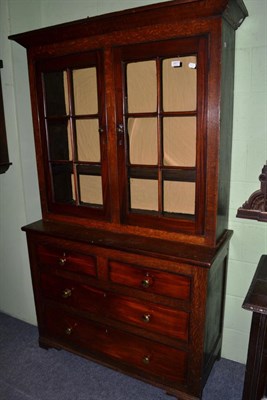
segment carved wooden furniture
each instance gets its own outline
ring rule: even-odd
[[[6,131],[5,121],[4,108],[2,92],[1,73],[0,75],[0,174],[6,172],[9,167],[11,164],[9,161],[7,142]],[[0,69],[3,68],[3,63],[1,59],[0,62]]]
[[[177,0],[105,15],[16,35],[10,38],[27,47],[35,140],[43,219],[23,228],[27,235],[41,346],[63,348],[161,387],[180,399],[199,399],[215,359],[220,356],[228,249],[231,232],[227,230],[229,192],[233,91],[234,43],[235,31],[248,13],[242,1],[210,0]]]
[[[243,396],[242,400],[260,400],[267,397],[267,255],[262,255],[249,289],[243,304],[243,308],[253,312],[250,335],[249,345],[246,368]]]
[[[260,189],[252,193],[247,201],[238,209],[237,213],[237,217],[249,219],[254,219],[260,221],[267,222],[267,165],[264,165],[261,173],[259,177],[260,183]]]

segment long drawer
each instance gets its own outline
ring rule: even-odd
[[[89,313],[101,316],[101,318],[111,318],[128,324],[132,324],[147,330],[175,338],[184,341],[188,341],[189,321],[189,313],[183,311],[146,301],[146,302],[117,294],[67,279],[43,272],[41,275],[41,282],[42,292],[44,297]]]
[[[62,311],[55,308],[46,308],[44,312],[45,320],[44,337],[68,348],[72,348],[76,351],[85,351],[93,356],[107,357],[107,363],[110,360],[115,360],[123,366],[124,365],[146,374],[156,376],[161,382],[174,382],[178,384],[186,384],[188,355],[187,352],[177,349],[149,340],[99,324],[93,323],[85,319]]]

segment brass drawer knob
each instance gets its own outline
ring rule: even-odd
[[[149,323],[151,319],[151,315],[147,313],[148,314],[144,314],[142,317],[142,319],[145,323]]]
[[[59,259],[59,264],[60,266],[64,266],[65,265],[67,260],[65,256],[61,257]]]
[[[65,334],[67,335],[71,335],[73,331],[73,328],[71,327],[69,327],[65,329]]]
[[[66,299],[67,298],[69,298],[72,294],[72,289],[67,288],[63,290],[62,293],[62,297]]]
[[[145,355],[143,358],[143,363],[147,365],[150,363],[150,356],[149,355]]]
[[[149,288],[151,284],[151,280],[148,278],[146,278],[142,280],[141,283],[142,287],[145,288]]]

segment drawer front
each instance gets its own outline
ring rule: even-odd
[[[191,296],[191,281],[190,277],[176,274],[159,271],[151,269],[141,268],[128,264],[115,261],[109,261],[109,275],[112,282],[120,284],[139,289],[143,291],[150,292],[170,297],[189,301]]]
[[[107,310],[112,317],[126,323],[129,323],[140,327],[146,330],[187,342],[189,333],[189,313],[149,302],[139,302],[130,298],[128,298],[112,295],[109,303],[109,294],[107,298],[108,305]]]
[[[67,314],[53,308],[45,310],[45,334],[48,338],[76,349],[85,350],[91,354],[97,356],[97,354],[113,359],[119,361],[121,365],[129,366],[135,369],[157,377],[162,381],[166,381],[175,382],[179,384],[185,384],[187,368],[187,360],[188,356],[186,352],[176,349],[130,334],[102,325],[89,322],[85,319]]]
[[[57,302],[68,306],[73,307],[79,310],[94,314],[100,313],[103,308],[103,302],[106,295],[104,291],[101,290],[88,285],[85,285],[68,279],[64,279],[55,275],[42,272],[41,277],[41,287],[43,296],[47,299],[53,300]]]
[[[109,318],[140,327],[149,331],[172,337],[184,341],[188,342],[189,317],[189,313],[149,302],[139,302],[138,300],[119,295],[90,286],[81,284],[73,281],[44,273],[42,273],[41,280],[42,292],[44,297],[89,313],[97,314],[102,317]]]
[[[68,271],[73,271],[81,273],[92,276],[96,276],[96,260],[94,256],[87,255],[72,251],[68,249],[64,249],[42,245],[38,245],[37,248],[38,260],[40,264],[62,269]]]

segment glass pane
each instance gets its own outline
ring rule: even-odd
[[[167,212],[188,214],[195,215],[195,183],[187,182],[164,181],[164,211]]]
[[[100,151],[99,130],[98,132],[99,127],[97,118],[90,120],[76,120],[77,149],[78,153],[78,160],[81,161],[96,162],[100,162]]]
[[[164,154],[164,158],[163,162],[165,166],[187,166],[191,167],[195,166],[196,160],[196,117],[171,117],[169,118],[164,118],[163,125],[163,138]]]
[[[73,71],[73,77],[74,97],[75,115],[89,114],[97,114],[98,112],[97,82],[97,78],[96,67],[74,70]]]
[[[196,110],[197,86],[197,69],[196,71],[197,61],[196,56],[189,56],[187,57],[183,57],[167,59],[163,60],[163,107],[164,111],[191,111]]]
[[[71,160],[72,156],[71,155],[71,147],[69,127],[69,120],[63,120],[59,122],[47,122],[47,128],[48,132],[49,144],[50,160]]]
[[[128,105],[128,113],[139,112],[155,112],[157,108],[157,84],[156,61],[143,61],[141,62],[129,63],[127,66],[127,83]]]
[[[128,121],[129,149],[130,164],[156,165],[158,160],[157,143],[157,118],[130,118]]]
[[[67,76],[66,71],[61,71],[57,72],[52,72],[43,74],[45,88],[46,110],[46,116],[66,116],[69,112],[69,103],[67,85]]]
[[[70,165],[53,165],[52,168],[53,192],[54,190],[54,200],[55,202],[72,204],[74,201],[74,193],[72,181],[72,171]]]
[[[80,202],[84,203],[100,205],[103,205],[102,184],[102,181],[100,176],[83,175],[79,175],[80,195]]]
[[[154,211],[158,211],[158,181],[154,180],[142,179],[136,179],[130,178],[130,187],[131,209],[138,209]]]

